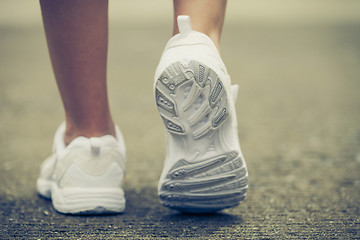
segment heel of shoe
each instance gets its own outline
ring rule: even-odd
[[[180,160],[170,169],[159,187],[159,195],[162,204],[167,207],[184,212],[215,212],[227,208],[236,206],[245,198],[248,185],[248,175],[245,162],[237,152],[231,152],[217,156],[193,163],[185,160]]]

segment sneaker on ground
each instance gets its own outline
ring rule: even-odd
[[[53,207],[59,212],[67,214],[96,214],[119,213],[124,211],[125,205],[125,201],[124,192],[122,188],[125,171],[125,145],[121,133],[116,126],[116,138],[109,135],[89,138],[83,137],[79,137],[75,139],[66,147],[64,143],[65,124],[62,124],[58,129],[55,135],[53,149],[53,153],[49,158],[45,160],[41,166],[40,176],[37,181],[37,190],[40,195],[44,197],[52,200]]]
[[[160,62],[155,73],[154,94],[158,109],[167,131],[167,151],[163,171],[159,180],[158,191],[161,203],[167,207],[184,212],[214,212],[227,208],[237,206],[245,197],[248,186],[248,174],[245,162],[240,148],[237,131],[237,122],[234,103],[236,99],[238,86],[231,86],[231,81],[224,64],[213,42],[204,34],[192,30],[190,16],[179,16],[177,20],[180,32],[169,40],[162,55]]]

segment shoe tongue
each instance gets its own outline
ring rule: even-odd
[[[179,31],[182,34],[187,34],[191,32],[192,30],[192,26],[190,17],[185,15],[179,15],[177,19],[177,20]]]

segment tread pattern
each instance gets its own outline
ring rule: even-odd
[[[211,138],[216,135],[219,128],[229,115],[227,96],[223,83],[212,69],[196,61],[191,61],[187,63],[177,62],[170,65],[166,68],[157,80],[155,92],[156,103],[161,116],[168,131],[176,136],[183,136],[185,141],[189,141],[190,148],[207,145],[208,149],[213,148]],[[159,192],[160,200],[163,205],[170,208],[186,212],[212,212],[238,205],[245,197],[248,184],[248,178],[246,166],[244,161],[237,151],[230,151],[221,154],[215,153],[215,156],[207,157],[198,156],[196,161],[190,161],[186,159],[181,159],[176,162],[167,173],[165,180],[160,187]]]
[[[195,61],[191,61],[188,66],[178,62],[171,64],[161,75],[158,80],[155,92],[156,103],[159,109],[162,118],[166,127],[170,133],[179,134],[184,134],[185,132],[192,133],[195,139],[201,138],[210,131],[216,129],[228,117],[227,102],[226,94],[221,81],[216,73],[211,69]],[[174,121],[176,118],[187,119],[184,123]],[[177,99],[182,99],[178,107],[174,99],[175,95]]]
[[[163,205],[178,210],[190,212],[194,211],[199,212],[212,212],[238,205],[244,198],[246,194],[248,183],[247,171],[242,158],[235,152],[231,152],[195,163],[191,163],[184,160],[179,160],[170,170],[160,190],[160,199]]]

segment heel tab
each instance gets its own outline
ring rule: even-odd
[[[190,16],[184,15],[180,15],[177,17],[177,21],[180,34],[186,34],[192,31],[192,26]]]
[[[98,156],[100,153],[101,147],[101,143],[100,138],[96,137],[91,137],[90,139],[91,153],[96,156]]]

